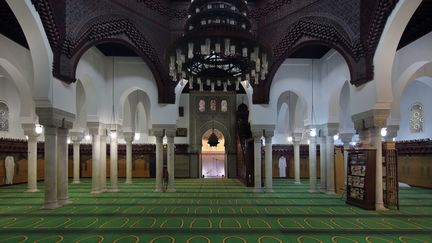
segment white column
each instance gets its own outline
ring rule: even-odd
[[[175,185],[174,180],[175,176],[174,159],[174,144],[175,130],[168,130],[166,131],[167,141],[167,161],[168,179],[168,183],[167,192],[175,192]]]
[[[383,179],[382,152],[381,127],[370,128],[371,132],[371,138],[374,146],[376,150],[376,176],[375,180],[376,180],[375,198],[376,200],[375,205],[375,209],[378,210],[386,210],[383,200]]]
[[[80,137],[75,137],[72,139],[73,143],[73,184],[77,184],[80,183],[80,141],[83,139]]]
[[[131,184],[132,182],[132,143],[134,136],[134,134],[130,132],[126,133],[124,133],[124,137],[126,142],[126,179],[125,183],[127,184]]]
[[[45,189],[44,190],[45,197],[44,202],[43,209],[54,209],[59,207],[57,199],[57,128],[54,126],[44,126],[44,133],[45,140],[44,151],[44,185]]]
[[[112,192],[118,192],[118,146],[117,137],[113,138],[112,136],[110,139],[110,187],[109,191]]]
[[[261,171],[261,150],[262,142],[261,144],[262,131],[253,131],[254,145],[254,192],[262,192]]]
[[[268,192],[273,192],[272,185],[272,138],[274,134],[274,131],[266,130],[265,131],[265,144],[266,142],[265,149],[265,191]]]
[[[316,152],[317,154],[316,147],[316,137],[310,137],[309,140],[309,183],[310,185],[309,192],[313,192],[311,193],[317,192],[317,169]]]
[[[32,127],[33,131],[25,132],[25,133],[28,137],[28,142],[27,140],[28,148],[28,181],[27,188],[26,192],[35,192],[39,191],[37,188],[37,140],[38,134],[34,133],[34,123]]]
[[[107,145],[106,140],[107,138],[106,131],[104,128],[102,134],[100,137],[101,140],[100,145],[100,153],[101,151],[100,159],[101,163],[100,164],[100,190],[101,192],[105,192],[107,191],[106,180],[107,175],[106,174],[106,166],[107,162],[106,157],[107,152],[106,149]]]
[[[96,132],[92,134],[92,192],[90,193],[101,193],[100,182],[100,154],[101,156],[100,149],[100,136],[98,132]]]
[[[350,148],[350,143],[352,140],[353,132],[348,132],[350,133],[344,132],[346,133],[341,133],[339,136],[342,142],[343,142],[344,150],[344,186],[346,186],[347,180],[346,182],[347,172],[348,154],[348,152]]]
[[[294,148],[294,164],[295,184],[301,184],[300,177],[300,141],[295,141],[293,142]]]
[[[326,137],[322,136],[321,138],[320,136],[320,190],[321,192],[325,192],[326,190],[326,150]]]
[[[155,130],[153,133],[156,138],[156,175],[155,192],[163,192],[163,143],[163,130]]]
[[[58,204],[62,205],[66,205],[72,203],[69,201],[68,188],[68,146],[67,142],[68,130],[63,128],[58,128],[57,145],[58,152],[57,157],[57,194]]]
[[[334,135],[333,133],[329,133],[326,138],[326,147],[327,155],[326,159],[327,165],[326,170],[327,168],[327,177],[326,193],[329,194],[335,194],[335,176],[334,169],[335,171],[334,152],[334,141],[333,137]]]

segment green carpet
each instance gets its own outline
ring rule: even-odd
[[[0,188],[0,242],[170,242],[267,242],[416,242],[432,242],[432,190],[413,188],[400,190],[400,211],[391,210],[383,212],[368,211],[347,205],[338,195],[312,194],[307,192],[308,184],[296,185],[290,180],[274,180],[274,193],[252,193],[252,189],[244,187],[239,181],[231,179],[176,179],[176,193],[154,193],[154,179],[135,179],[133,184],[120,183],[120,192],[95,195],[89,193],[91,189],[90,180],[85,180],[80,184],[70,184],[69,193],[72,204],[55,210],[40,210],[43,200],[43,183],[39,183],[40,193],[24,193],[26,185],[18,185]]]

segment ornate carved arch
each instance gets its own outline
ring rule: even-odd
[[[363,52],[362,44],[358,42],[353,43],[343,29],[331,20],[323,21],[318,22],[312,18],[306,18],[300,20],[287,29],[286,34],[273,49],[274,58],[273,63],[269,70],[267,81],[262,83],[259,88],[260,92],[253,92],[253,103],[269,103],[270,86],[277,71],[286,58],[299,49],[306,46],[316,44],[330,47],[340,52],[345,59],[350,69],[351,79],[351,84],[361,84],[365,82],[373,76],[373,72],[372,63],[366,66],[366,61]]]
[[[165,80],[169,80],[164,71],[164,66],[159,59],[154,48],[129,20],[124,18],[117,18],[103,17],[96,21],[75,41],[68,39],[65,40],[61,53],[57,53],[54,58],[54,65],[53,72],[55,76],[66,82],[74,82],[76,69],[78,63],[83,53],[91,47],[98,44],[106,42],[116,42],[124,44],[136,52],[140,57],[144,59],[152,72],[155,78],[158,89],[159,98],[159,102],[164,103],[174,103],[174,87],[167,87]]]

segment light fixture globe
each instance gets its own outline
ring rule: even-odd
[[[38,134],[42,134],[43,130],[43,126],[39,124],[36,124],[35,127],[35,133]]]
[[[218,138],[214,132],[213,130],[212,133],[209,137],[207,143],[208,143],[210,147],[217,147],[217,146],[219,143]]]
[[[168,51],[169,69],[169,74],[175,83],[183,79],[189,80],[189,89],[210,90],[239,90],[239,82],[246,80],[256,85],[266,79],[271,54],[265,46],[257,41],[251,30],[251,22],[248,16],[249,12],[246,1],[240,0],[196,0],[191,2],[189,9],[189,16],[185,25],[185,34],[174,42]]]

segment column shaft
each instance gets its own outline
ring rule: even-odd
[[[57,160],[57,174],[57,197],[59,205],[66,205],[70,203],[68,193],[68,149],[67,138],[68,130],[66,129],[60,128],[58,129],[57,146],[58,153]]]
[[[167,135],[167,159],[168,179],[168,186],[167,191],[170,192],[175,192],[175,186],[174,179],[175,177],[174,172],[175,174],[174,165],[174,136],[171,136]]]
[[[383,170],[382,161],[383,163],[382,156],[382,150],[381,131],[381,127],[371,128],[371,133],[375,149],[376,149],[376,176],[375,181],[376,179],[375,200],[376,198],[375,206],[376,210],[384,210],[386,209],[384,205],[383,198]]]
[[[101,139],[100,144],[100,153],[101,151],[100,159],[101,163],[100,164],[100,188],[101,192],[105,192],[107,191],[106,182],[106,176],[107,178],[106,170],[106,166],[107,162],[106,157],[106,149],[107,145],[106,144],[106,140],[107,136],[105,135],[101,135],[100,138]]]
[[[295,180],[295,184],[301,184],[300,177],[300,143],[298,142],[294,142],[294,164]]]
[[[309,181],[310,187],[309,192],[316,192],[317,190],[317,184],[316,186],[317,180],[317,163],[316,158],[317,160],[316,153],[316,139],[315,137],[311,137],[310,139],[309,148]]]
[[[334,194],[335,192],[335,176],[334,169],[335,171],[334,154],[334,142],[333,137],[334,136],[330,135],[326,137],[326,146],[327,156],[326,160],[327,164],[326,170],[327,168],[327,180],[326,193],[329,194]]]
[[[80,183],[80,142],[78,141],[74,141],[73,144],[73,183],[75,184]]]
[[[28,136],[28,179],[27,192],[36,192],[38,191],[37,186],[37,135],[35,136]]]
[[[126,184],[131,184],[132,182],[132,141],[126,141]]]
[[[44,202],[43,209],[54,209],[59,207],[57,200],[57,128],[52,126],[45,126],[44,130],[45,132],[44,158],[45,159],[44,172],[44,178],[45,176],[44,183],[45,188],[44,191],[45,197]]]
[[[261,172],[261,137],[254,137],[254,192],[262,192]]]
[[[117,138],[111,138],[110,149],[110,192],[118,192],[118,147]]]
[[[272,137],[270,136],[266,136],[265,139],[266,143],[265,150],[265,188],[266,192],[273,192],[272,185]]]
[[[156,136],[156,177],[155,192],[162,192],[163,190],[163,144],[162,146],[163,139],[162,135],[158,135],[160,136]]]
[[[349,142],[348,144],[344,144],[344,186],[346,186],[347,182],[347,172],[348,156],[348,150],[350,149]]]
[[[92,193],[101,193],[100,184],[100,154],[101,156],[100,149],[100,136],[97,134],[93,134],[92,139]]]
[[[327,158],[326,151],[326,138],[324,137],[320,137],[320,191],[325,192],[326,190],[326,156]]]

